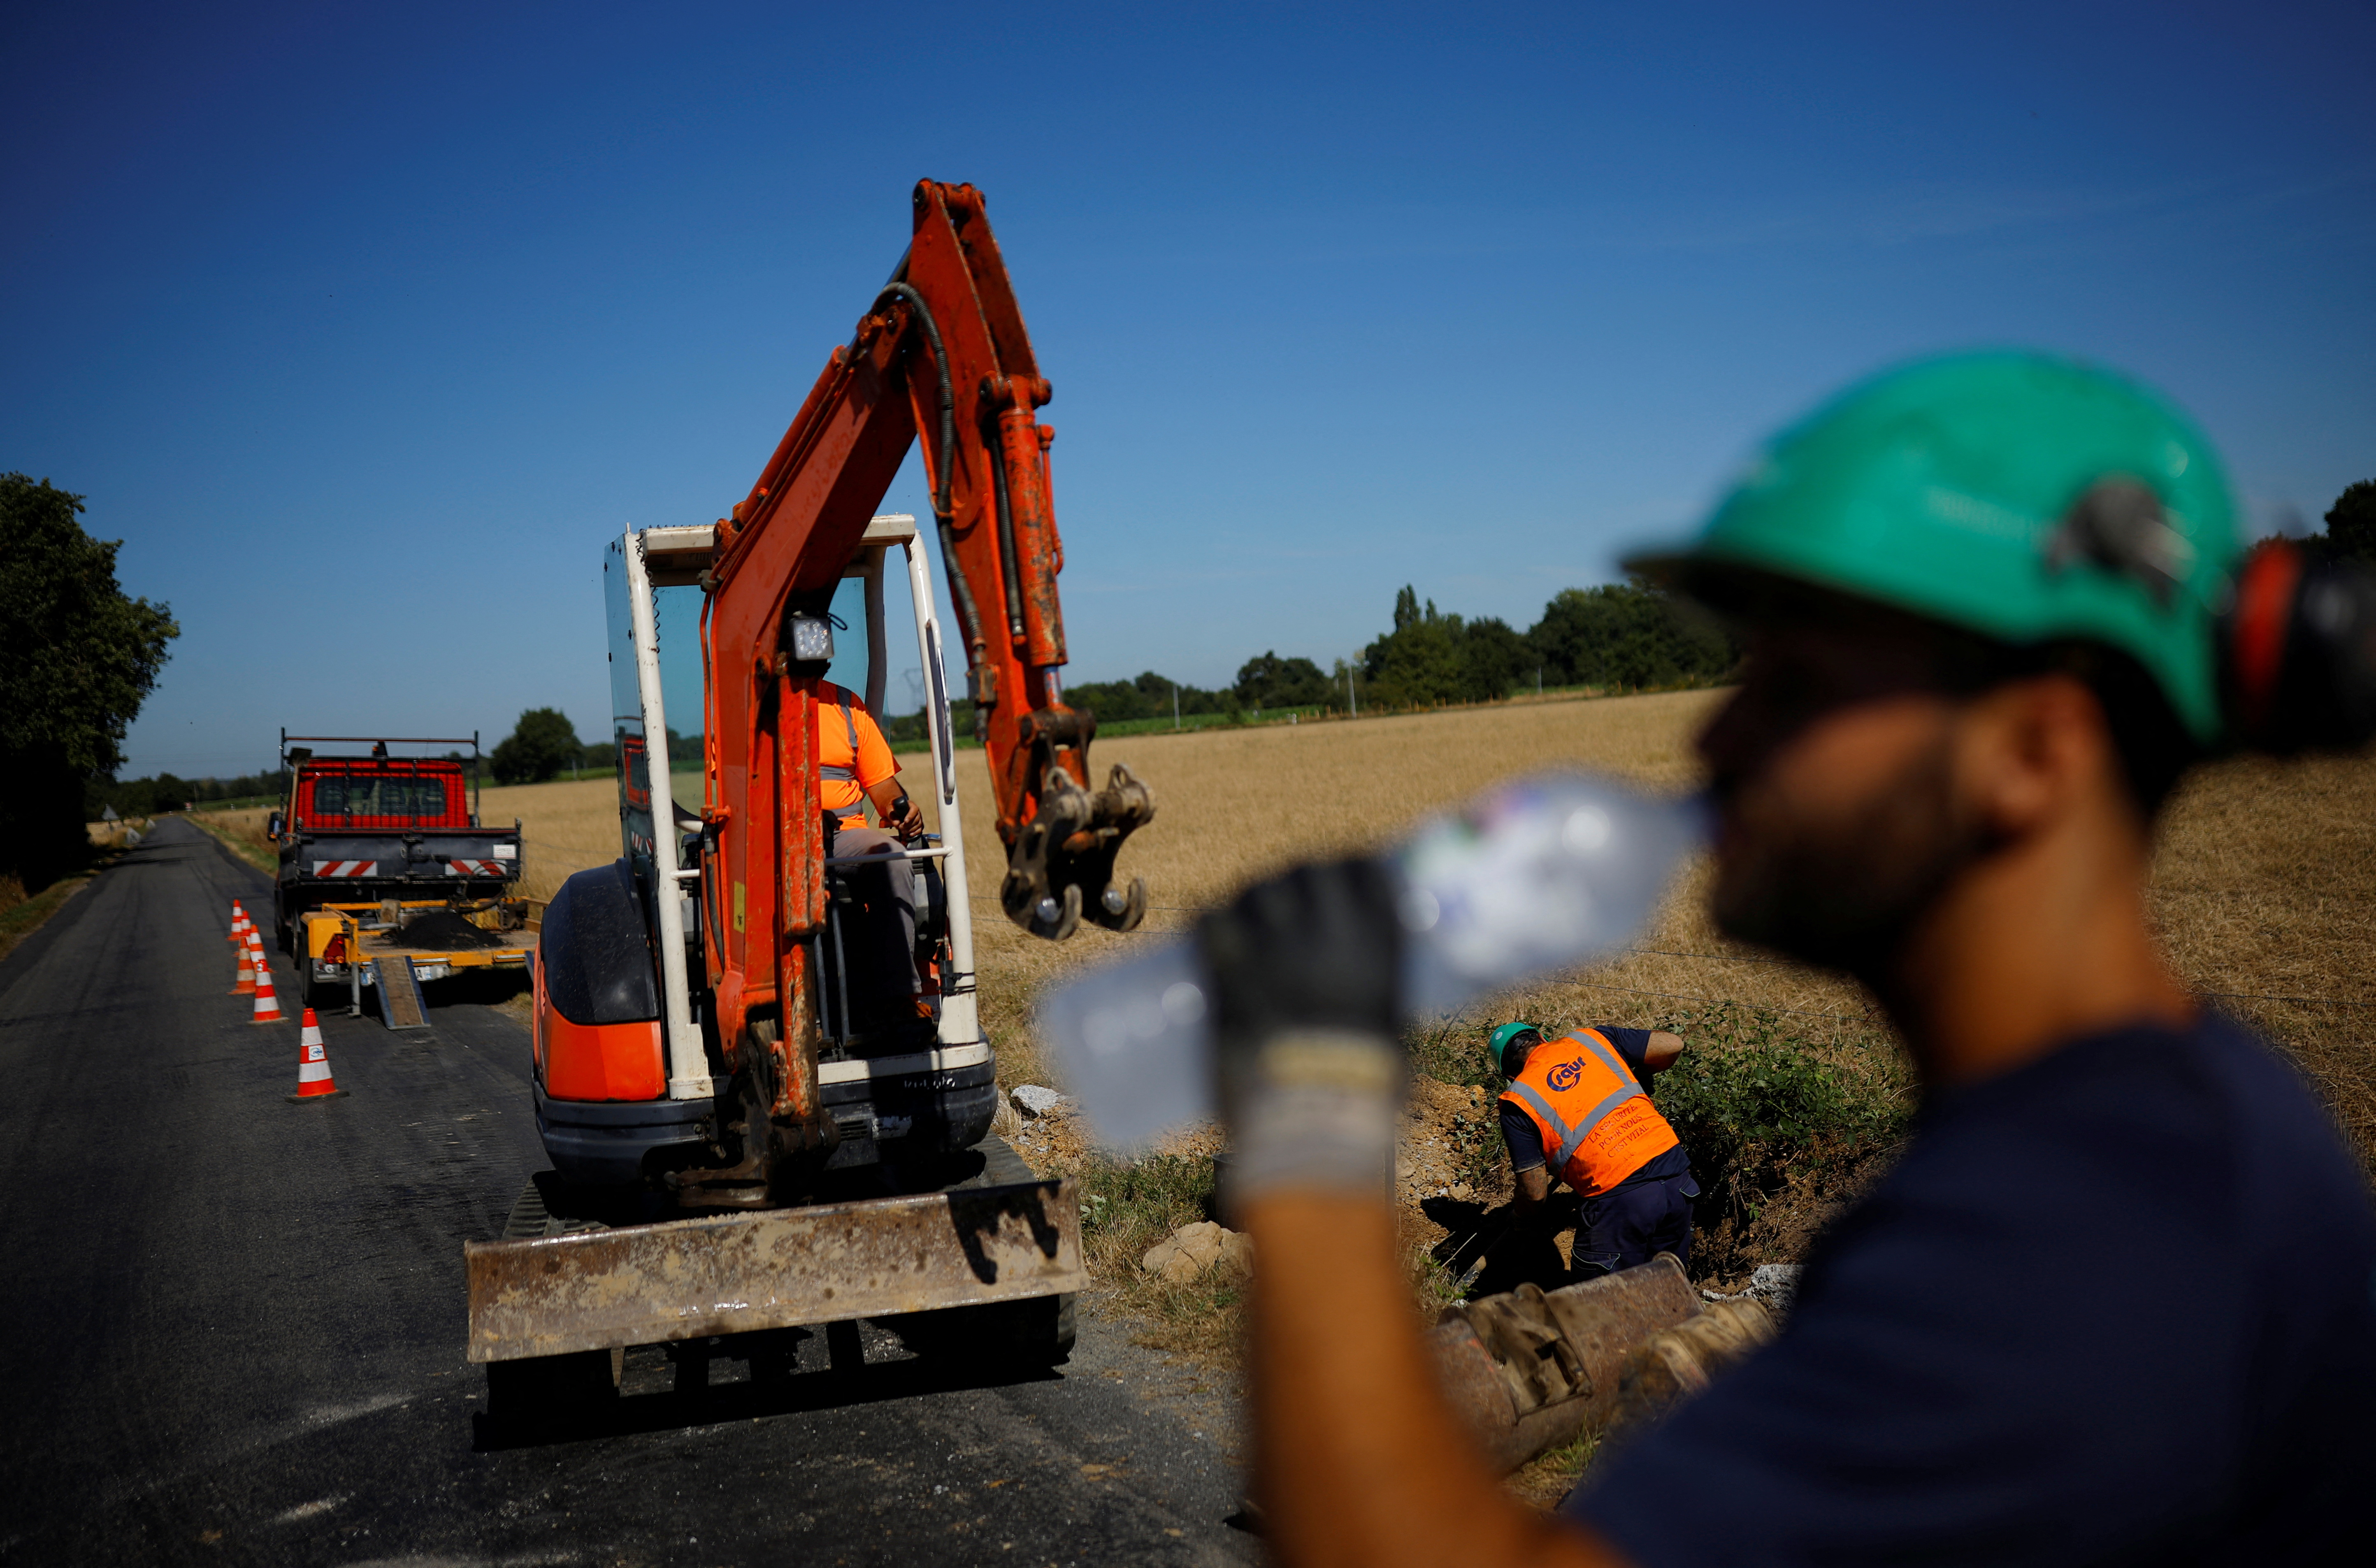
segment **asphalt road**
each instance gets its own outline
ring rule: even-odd
[[[369,1019],[325,1018],[329,1062],[347,1098],[293,1106],[298,1027],[252,1025],[223,937],[232,897],[267,907],[267,881],[193,826],[170,819],[0,965],[0,1133],[8,1200],[0,1214],[6,1358],[0,1408],[0,1562],[833,1563],[1237,1562],[1259,1560],[1259,1542],[1227,1522],[1241,1504],[1230,1408],[1185,1368],[1129,1344],[1127,1327],[1083,1314],[1079,1348],[1062,1370],[1001,1384],[957,1385],[870,1324],[831,1354],[826,1334],[804,1338],[797,1375],[763,1391],[723,1340],[688,1393],[658,1347],[632,1351],[618,1415],[598,1429],[517,1446],[487,1426],[484,1375],[464,1362],[463,1240],[492,1237],[541,1156],[529,1101],[526,1030],[488,1006],[433,1004],[434,1031],[399,1037]],[[295,990],[284,959],[276,971],[284,1005]]]

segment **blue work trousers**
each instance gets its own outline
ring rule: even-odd
[[[1572,1252],[1575,1278],[1586,1279],[1647,1263],[1659,1252],[1673,1253],[1688,1272],[1693,1230],[1691,1203],[1700,1191],[1689,1170],[1675,1175],[1622,1184],[1609,1193],[1583,1199]]]

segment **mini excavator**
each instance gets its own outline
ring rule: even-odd
[[[604,562],[623,854],[570,878],[544,911],[534,982],[534,1108],[552,1170],[520,1194],[501,1241],[468,1243],[470,1360],[488,1363],[497,1407],[531,1414],[612,1388],[627,1346],[872,1317],[925,1324],[919,1340],[1049,1360],[1064,1355],[1082,1272],[1077,1201],[1071,1182],[1040,1182],[990,1130],[997,1100],[994,1057],[975,1009],[971,926],[940,619],[916,522],[874,511],[920,438],[933,517],[1007,860],[996,899],[1007,919],[1039,938],[1067,938],[1082,921],[1128,932],[1146,909],[1143,882],[1115,883],[1116,851],[1154,814],[1150,792],[1121,765],[1090,789],[1094,715],[1064,705],[1059,673],[1067,658],[1056,579],[1063,564],[1041,407],[1051,400],[978,190],[927,181],[915,187],[909,249],[823,371],[748,494],[713,525],[636,529],[610,542]],[[860,929],[886,919],[880,845],[864,857],[836,854],[836,818],[820,806],[819,707],[834,723],[835,592],[854,577],[864,586],[867,707],[882,710],[885,580],[897,555],[914,603],[937,831],[897,844],[912,880],[913,971],[886,987]],[[670,769],[664,653],[687,659],[697,594],[703,779],[697,813],[677,799]]]

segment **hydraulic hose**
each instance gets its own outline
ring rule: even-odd
[[[895,279],[880,291],[874,307],[895,298],[909,304],[930,344],[937,375],[939,400],[939,445],[933,504],[944,567],[968,639],[970,669],[977,671],[987,664],[987,649],[979,612],[969,584],[956,565],[951,495],[956,445],[954,397],[946,353],[935,319],[922,295],[912,285]]]
[[[1004,591],[1004,604],[1011,640],[1018,642],[1026,636],[1020,597],[1019,567],[1014,529],[1008,480],[1003,449],[994,456],[994,492],[999,546]]]

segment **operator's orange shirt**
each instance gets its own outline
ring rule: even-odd
[[[840,825],[844,828],[865,828],[862,802],[864,791],[897,773],[896,761],[875,721],[859,696],[831,683],[821,683],[814,712],[816,754],[821,769],[827,770],[820,784],[820,805],[826,810],[844,813]],[[836,776],[844,770],[853,777]]]

